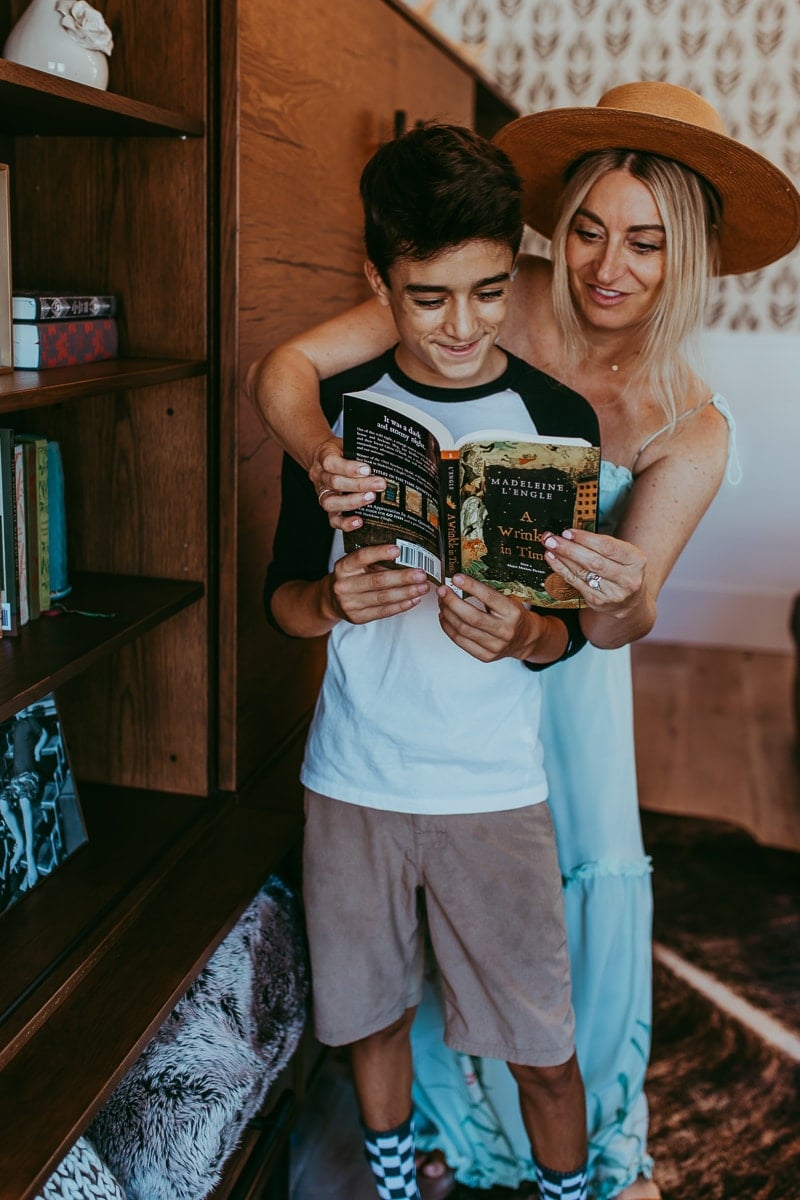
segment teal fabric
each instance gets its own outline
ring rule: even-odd
[[[564,887],[565,910],[572,971],[577,1051],[586,1089],[590,1194],[594,1200],[608,1200],[639,1176],[650,1177],[653,1164],[646,1148],[648,1116],[644,1085],[651,1040],[651,865],[642,844],[635,770],[630,647],[605,652],[588,645],[576,656],[539,674],[543,689],[541,733]],[[520,1114],[516,1085],[504,1063],[456,1054],[443,1044],[443,1017],[434,972],[430,972],[412,1034],[415,1063],[414,1101],[417,1115],[417,1143],[420,1150],[441,1148],[460,1181],[475,1188],[514,1187],[536,1176]],[[599,527],[604,532],[614,533],[634,480],[630,469],[604,461],[601,466]],[[734,481],[736,462],[733,420],[722,397],[711,400],[729,423],[729,480]]]

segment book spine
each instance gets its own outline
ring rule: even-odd
[[[30,620],[35,620],[40,616],[39,553],[38,509],[36,470],[36,446],[32,441],[22,441],[25,490],[25,529],[28,571]]]
[[[51,602],[63,599],[71,590],[68,573],[67,540],[64,474],[60,446],[57,441],[47,440],[48,482],[48,501],[49,561],[50,592]]]
[[[35,443],[36,449],[37,522],[39,537],[39,597],[40,611],[45,612],[51,608],[50,583],[49,516],[48,466],[47,461],[47,442],[45,438],[37,438]]]
[[[34,326],[38,335],[38,346],[26,352],[21,341],[15,337],[14,365],[23,369],[39,369],[86,364],[115,358],[118,350],[118,333],[116,320],[112,318],[77,321],[51,321],[38,323]],[[14,328],[31,329],[31,325],[16,323]]]
[[[24,466],[23,461],[23,446],[14,444],[14,468],[17,550],[17,564],[19,583],[20,611],[20,626],[27,624],[30,618],[29,595],[29,581],[27,561]]]
[[[16,636],[19,632],[19,586],[17,548],[14,457],[14,436],[12,430],[3,427],[0,431],[0,520],[2,524],[2,550],[4,583],[0,599],[0,623],[4,635]]]
[[[117,307],[117,299],[115,295],[100,294],[96,295],[84,294],[78,295],[56,296],[32,293],[15,295],[12,299],[12,316],[14,320],[30,321],[47,320],[66,320],[84,317],[88,318],[111,317],[116,315]]]
[[[444,515],[442,535],[444,575],[448,580],[461,569],[460,494],[460,459],[457,451],[442,451],[440,457],[440,474],[441,510]]]

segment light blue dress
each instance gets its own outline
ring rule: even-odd
[[[642,844],[636,781],[630,647],[604,651],[587,644],[576,656],[539,674],[543,690],[541,731],[562,874],[575,1010],[577,1052],[586,1090],[590,1194],[596,1200],[607,1200],[639,1176],[650,1177],[653,1163],[646,1149],[648,1115],[644,1087],[651,1040],[651,866]],[[460,1181],[471,1187],[514,1186],[535,1178],[529,1142],[521,1119],[516,1085],[504,1063],[457,1054],[444,1045],[441,1009],[434,978],[428,979],[412,1033],[415,1067],[414,1098],[419,1149],[440,1148]],[[599,529],[612,534],[616,529],[634,480],[630,469],[603,460],[600,478]],[[733,422],[723,398],[714,396],[712,401],[733,429]]]

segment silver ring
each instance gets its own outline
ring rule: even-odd
[[[318,494],[318,501],[322,507],[322,502],[325,496],[328,494],[334,493],[335,489],[329,488],[323,488]]]
[[[594,572],[589,572],[586,577],[586,581],[589,587],[595,590],[599,590],[602,582],[602,577],[598,574]]]

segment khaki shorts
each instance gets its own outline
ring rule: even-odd
[[[551,1066],[566,1062],[575,1047],[561,881],[549,808],[544,803],[507,811],[465,815],[423,816],[377,810],[333,800],[306,790],[306,826],[304,846],[304,896],[311,955],[315,1032],[321,1043],[337,1046],[351,1043],[390,1025],[421,999],[425,918],[441,978],[445,1012],[445,1042],[456,1051],[525,1065]]]

